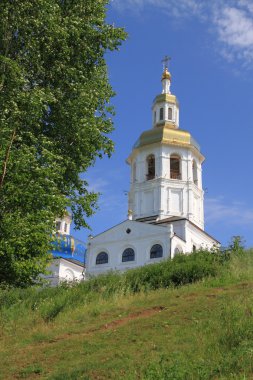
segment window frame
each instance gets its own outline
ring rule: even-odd
[[[107,252],[103,251],[102,251],[98,253],[96,257],[96,265],[104,265],[109,263],[109,256]],[[98,260],[99,256],[103,256],[101,255],[106,255],[107,259],[107,261],[100,259],[100,261]]]
[[[147,169],[146,179],[149,180],[151,180],[155,178],[156,172],[156,162],[155,155],[153,154],[149,154],[146,159]]]
[[[173,111],[172,107],[169,107],[168,110],[168,120],[172,121],[173,119]]]
[[[132,171],[133,169],[132,176],[133,182],[136,182],[137,180],[137,168],[136,161],[133,162]]]
[[[159,112],[159,121],[163,121],[164,119],[164,108],[162,107],[160,107]]]
[[[175,153],[170,156],[170,179],[182,180],[181,167],[181,156]],[[172,168],[173,164],[172,163],[173,160],[178,162],[178,169],[176,170]],[[175,166],[175,161],[174,164]]]
[[[61,231],[61,221],[56,221],[56,231]]]
[[[192,164],[192,171],[193,181],[196,186],[198,186],[198,171],[197,164],[195,159],[193,159]]]
[[[129,247],[125,249],[124,250],[122,254],[121,261],[122,263],[133,262],[135,261],[135,250],[133,248]],[[133,257],[132,259],[128,259],[131,257]],[[130,252],[132,253],[129,253]]]
[[[161,244],[157,243],[155,245],[154,243],[150,249],[150,253],[149,255],[151,260],[161,258],[164,256],[163,253],[163,248]],[[155,248],[153,247],[158,247],[159,245],[159,249],[161,252],[161,254],[157,255],[157,253],[154,257],[154,252],[151,251]],[[157,251],[158,250],[154,251],[157,252]]]

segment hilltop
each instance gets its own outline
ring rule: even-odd
[[[225,254],[200,252],[187,256],[179,256],[172,261],[142,268],[123,274],[111,273],[71,287],[65,285],[57,288],[1,289],[0,294],[1,309],[0,314],[0,379],[48,379],[52,380],[117,379],[174,380],[237,379],[253,379],[252,357],[253,345],[253,252],[239,250]]]

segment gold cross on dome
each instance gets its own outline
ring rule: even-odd
[[[161,61],[163,64],[163,66],[164,72],[167,68],[168,70],[168,66],[170,59],[171,61],[171,57],[170,57],[166,55],[162,61]]]

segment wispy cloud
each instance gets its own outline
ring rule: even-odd
[[[238,59],[243,62],[245,66],[253,62],[253,4],[248,1],[238,2],[238,7],[232,7],[224,6],[219,13],[215,12],[213,20],[216,30],[218,38],[223,47],[225,54],[230,60],[234,59]]]
[[[127,9],[135,12],[142,11],[146,8],[151,7],[166,13],[171,18],[182,19],[195,17],[205,24],[207,28],[215,36],[216,42],[219,46],[219,51],[223,57],[230,62],[236,60],[245,66],[253,65],[253,0],[211,0],[213,1],[200,0],[114,0],[112,4],[116,8],[121,11]]]
[[[208,224],[212,224],[221,223],[225,223],[226,225],[249,226],[249,224],[253,224],[253,209],[249,209],[246,204],[240,201],[226,202],[225,197],[220,197],[216,198],[207,198],[205,202],[205,218]]]
[[[100,212],[110,213],[111,212],[116,212],[123,217],[126,217],[128,204],[127,193],[126,189],[121,189],[115,188],[115,184],[117,184],[119,180],[124,174],[122,170],[118,170],[107,170],[106,175],[100,170],[93,170],[92,174],[89,174],[86,179],[89,184],[89,190],[95,192],[100,193],[98,204]],[[128,183],[126,187],[128,187]]]
[[[121,11],[128,10],[135,12],[143,9],[146,7],[154,7],[160,9],[173,15],[176,17],[185,17],[190,14],[196,14],[201,15],[202,6],[202,1],[198,0],[166,0],[113,0],[112,3],[114,7]]]
[[[108,181],[101,177],[99,178],[92,177],[88,177],[87,180],[87,181],[89,185],[89,191],[95,192],[98,193],[103,193],[104,189],[105,191],[109,184],[109,182]]]

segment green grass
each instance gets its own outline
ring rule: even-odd
[[[17,379],[81,380],[86,379],[127,379],[160,380],[253,379],[253,251],[241,252],[224,257],[218,254],[197,253],[189,256],[180,256],[171,262],[150,266],[122,274],[112,273],[72,287],[64,286],[55,288],[4,289],[0,290],[0,380]]]

